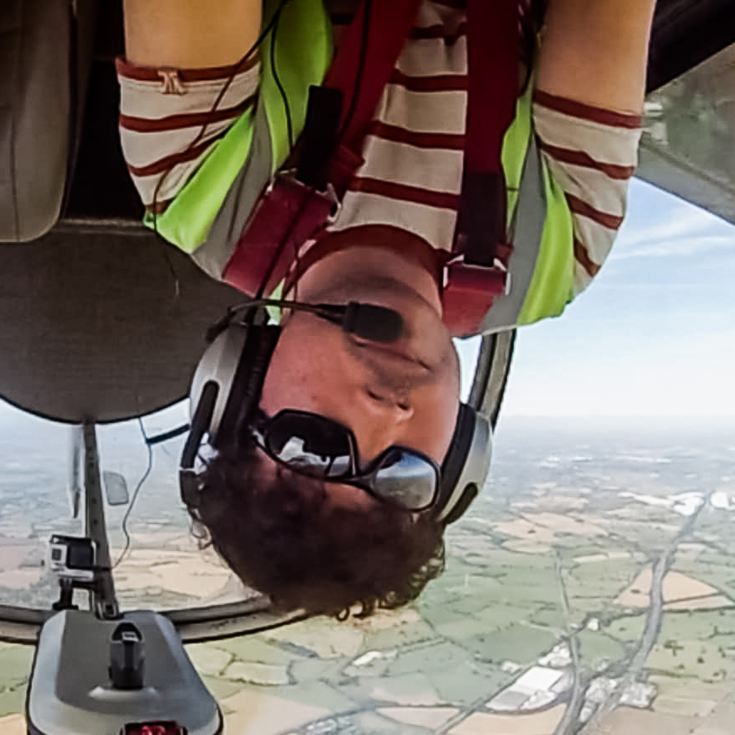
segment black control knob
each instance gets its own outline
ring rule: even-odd
[[[112,687],[119,690],[130,690],[141,689],[144,684],[144,667],[145,661],[143,637],[137,627],[129,622],[123,622],[117,626],[111,638],[109,675]]]

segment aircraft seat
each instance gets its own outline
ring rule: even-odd
[[[91,55],[95,8],[95,0],[3,0],[0,4],[0,242],[17,242],[33,240],[44,234],[56,223],[62,212],[76,147],[77,133]]]

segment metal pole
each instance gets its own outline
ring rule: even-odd
[[[72,518],[76,520],[79,516],[80,506],[80,502],[82,494],[82,482],[81,478],[82,472],[83,440],[83,430],[82,426],[73,426],[70,431],[70,456],[68,484],[67,490]]]
[[[119,617],[119,608],[115,593],[105,515],[97,445],[96,428],[94,422],[85,421],[83,426],[84,446],[85,525],[85,535],[96,544],[96,584],[92,596],[93,608],[98,617],[105,619],[113,619]]]

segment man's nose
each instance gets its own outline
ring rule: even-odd
[[[384,388],[367,387],[358,402],[360,409],[358,413],[360,418],[353,427],[358,443],[362,469],[389,446],[400,443],[404,428],[413,415],[413,405],[404,395],[396,395]]]

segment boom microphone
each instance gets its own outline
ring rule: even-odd
[[[388,343],[397,341],[403,333],[404,329],[403,319],[399,313],[389,308],[365,303],[349,302],[345,308],[341,326],[344,331],[370,341]]]

